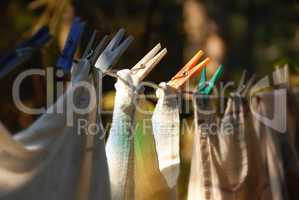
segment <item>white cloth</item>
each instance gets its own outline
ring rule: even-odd
[[[128,84],[132,85],[133,83],[131,75],[130,70],[122,70],[117,73],[121,78],[115,83],[116,94],[114,106],[112,123],[108,139],[106,145],[106,151],[108,163],[111,187],[111,195],[113,200],[134,200],[134,117],[135,113],[134,96],[134,90]]]
[[[170,188],[173,188],[177,183],[178,178],[180,169],[179,144],[180,136],[180,130],[179,111],[177,97],[176,93],[168,86],[164,82],[159,85],[164,89],[158,89],[156,93],[158,101],[153,114],[152,121],[153,130],[158,158],[159,164],[159,168],[165,178],[167,183]]]
[[[94,81],[89,74],[90,66],[87,60],[82,59],[73,71],[72,84],[68,88],[66,93],[58,99],[56,103],[31,126],[27,129],[16,135],[14,139],[10,136],[0,133],[1,137],[0,154],[0,199],[7,200],[32,199],[54,200],[75,199],[83,200],[90,199],[110,199],[110,192],[108,172],[104,146],[104,141],[100,139],[100,134],[90,134],[87,129],[80,131],[78,126],[79,120],[87,120],[87,124],[96,123],[99,121],[95,107],[91,112],[84,114],[78,114],[74,113],[73,122],[73,126],[67,126],[67,115],[73,114],[72,107],[65,111],[69,98],[73,98],[74,104],[81,108],[85,107],[92,101],[96,101],[95,92],[89,94],[85,88],[80,87],[76,89],[76,85],[82,81],[86,81],[94,85]],[[64,113],[59,113],[56,112],[57,108],[64,108]]]

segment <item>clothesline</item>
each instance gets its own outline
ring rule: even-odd
[[[200,51],[169,80],[156,85],[143,81],[150,71],[154,69],[166,54],[167,50],[158,44],[130,69],[113,70],[112,67],[134,39],[130,36],[126,37],[123,28],[109,41],[106,36],[100,41],[96,41],[96,32],[94,32],[81,58],[74,64],[74,54],[84,28],[84,22],[77,18],[74,21],[64,48],[56,67],[71,74],[71,83],[63,95],[59,97],[53,106],[27,129],[12,136],[4,131],[0,133],[0,200],[38,199],[49,200],[56,199],[60,200],[69,199],[89,200],[104,199],[120,200],[143,199],[176,199],[183,159],[182,156],[180,106],[178,98],[168,98],[179,95],[188,95],[192,97],[194,114],[193,122],[195,126],[190,173],[188,181],[188,200],[206,200],[243,199],[280,200],[288,198],[288,186],[294,183],[286,181],[289,177],[286,169],[290,167],[285,160],[294,165],[298,163],[298,154],[294,140],[297,136],[296,119],[294,125],[286,121],[286,130],[282,123],[286,117],[283,113],[291,108],[286,103],[285,110],[278,110],[278,118],[268,119],[267,115],[274,116],[276,107],[280,109],[285,97],[280,89],[270,84],[271,91],[267,93],[261,90],[246,102],[246,94],[256,82],[253,77],[247,77],[243,73],[238,87],[228,97],[224,114],[219,117],[216,112],[205,113],[201,110],[213,110],[212,93],[223,72],[223,65],[219,66],[209,81],[206,76],[206,68],[211,60],[208,56],[200,62],[204,52]],[[106,141],[98,137],[104,131],[101,114],[99,89],[101,85],[100,80],[105,74],[117,79],[111,127]],[[137,97],[153,97],[137,92],[140,86],[155,88],[157,101],[152,113],[146,114],[137,109],[137,106],[146,107],[146,99]],[[288,93],[292,92],[287,79],[288,67],[275,70],[274,79]],[[190,80],[198,75],[202,76],[194,91],[187,91],[182,88]],[[83,109],[91,103],[97,105],[84,114],[76,111],[76,105]],[[79,83],[86,82],[95,87],[95,91],[90,92]],[[72,114],[72,125],[67,125],[68,113]],[[56,111],[65,107],[70,108],[64,112]],[[67,99],[74,99],[74,104],[70,105]],[[221,124],[221,129],[215,126]],[[80,124],[83,120],[85,127]],[[150,125],[143,123],[149,121]],[[256,109],[251,111],[251,106]],[[75,91],[79,84],[79,90]]]

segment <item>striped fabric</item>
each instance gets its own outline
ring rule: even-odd
[[[267,177],[263,177],[265,173],[262,163],[259,163],[261,156],[259,153],[259,147],[258,140],[253,130],[252,124],[249,116],[243,112],[246,106],[239,96],[233,94],[228,100],[225,113],[220,121],[217,117],[213,99],[201,96],[195,96],[194,100],[195,120],[195,130],[191,168],[188,192],[188,199],[222,200],[231,199],[229,200],[256,199],[267,199],[267,191],[265,187],[267,184]]]

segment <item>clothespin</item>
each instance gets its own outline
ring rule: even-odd
[[[94,66],[96,62],[99,57],[103,52],[106,45],[108,45],[109,41],[109,37],[106,35],[105,35],[95,48],[93,51],[93,55],[91,59],[91,63],[93,67]]]
[[[131,71],[136,82],[136,83],[140,83],[150,72],[162,59],[167,53],[167,49],[165,48],[160,51],[161,47],[161,44],[159,43],[140,60],[135,66],[131,68]]]
[[[49,31],[48,27],[44,26],[45,27],[40,28],[33,36],[16,47],[16,48],[1,59],[0,60],[0,68],[1,66],[0,73],[0,79],[1,79],[5,76],[17,66],[21,65],[23,63],[28,59],[29,59],[34,51],[44,46],[51,38],[52,37]]]
[[[206,67],[204,67],[201,74],[201,78],[199,83],[198,92],[201,94],[205,95],[209,95],[212,91],[216,83],[219,79],[221,76],[223,72],[223,67],[221,64],[217,69],[216,71],[210,80],[211,81],[207,81],[206,74]]]
[[[73,58],[80,40],[80,39],[85,27],[85,23],[81,21],[82,20],[78,17],[75,17],[68,35],[62,54],[59,58],[56,65],[58,68],[62,68],[64,72],[69,72],[73,62]]]
[[[247,71],[245,71],[247,70],[243,71],[241,78],[239,82],[239,85],[237,89],[233,94],[236,95],[243,97],[248,91],[253,84],[255,80],[255,74],[252,75],[249,80],[246,81],[246,79]]]
[[[97,31],[93,31],[93,32],[87,45],[82,56],[82,58],[87,58],[90,53],[92,53],[93,50],[92,49],[95,42],[95,38],[96,38]]]
[[[108,37],[106,34],[103,38],[96,46],[97,41],[96,40],[97,31],[93,31],[92,35],[83,54],[82,58],[87,59],[90,61],[91,66],[95,66],[94,65],[96,61],[96,60],[103,51],[105,46],[108,42]]]
[[[102,52],[95,63],[95,67],[105,73],[109,67],[110,67],[115,64],[115,63],[118,59],[124,52],[126,50],[133,40],[133,38],[134,37],[130,36],[125,39],[124,38],[125,29],[120,29],[118,32],[110,42],[107,46]],[[120,41],[125,40],[122,42]]]
[[[186,83],[186,81],[187,81],[195,76],[199,73],[200,73],[203,67],[207,65],[210,61],[210,58],[208,58],[204,59],[201,63],[197,64],[204,53],[204,52],[200,50],[175,76],[168,82],[168,85],[172,86],[173,88],[178,89]]]

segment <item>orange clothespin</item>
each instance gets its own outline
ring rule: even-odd
[[[204,52],[201,50],[195,54],[195,56],[176,74],[167,84],[176,89],[178,89],[183,86],[186,82],[187,81],[200,73],[203,68],[204,67],[208,65],[210,61],[210,58],[208,57],[198,64],[199,61],[202,56],[203,56]]]

